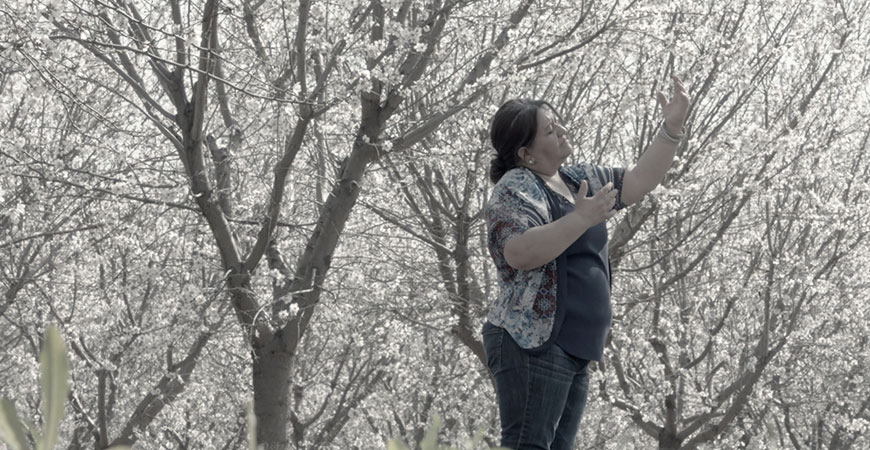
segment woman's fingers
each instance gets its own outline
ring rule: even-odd
[[[607,204],[606,206],[608,211],[612,210],[615,204],[616,198],[616,190],[613,190],[607,197]]]
[[[682,80],[675,76],[674,77],[674,98],[688,99],[688,92]]]
[[[575,205],[577,201],[585,198],[587,194],[588,190],[588,184],[586,180],[583,180],[577,193],[575,196]]]
[[[603,194],[606,200],[612,204],[615,200],[618,193],[618,190],[613,187],[613,183],[610,182],[603,186],[599,194]]]
[[[610,182],[605,185],[596,193],[595,197],[600,200],[602,207],[603,205],[604,210],[609,212],[615,204],[616,198],[619,190],[613,188],[613,184],[614,183]]]
[[[666,107],[669,103],[666,96],[663,91],[658,91],[656,95],[656,98],[658,102],[662,108]]]
[[[613,188],[613,183],[608,183],[602,187],[591,197],[587,198],[588,188],[588,182],[583,180],[575,197],[575,213],[592,220],[593,222],[598,223],[608,220],[618,212],[613,209],[618,195],[618,190]]]

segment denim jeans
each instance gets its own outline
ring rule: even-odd
[[[569,450],[573,448],[574,437],[577,433],[587,399],[589,379],[587,369],[589,361],[571,356],[555,344],[543,353],[538,354],[530,353],[518,346],[510,335],[503,328],[495,327],[484,331],[483,338],[488,366],[495,382],[502,433],[500,446],[517,450],[533,449],[556,450]]]

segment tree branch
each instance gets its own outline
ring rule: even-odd
[[[186,357],[169,369],[171,373],[163,375],[152,389],[139,403],[123,427],[119,435],[110,445],[126,445],[131,446],[138,441],[140,432],[148,426],[166,406],[176,399],[184,390],[194,369],[198,363],[201,352],[213,334],[214,330],[209,330],[200,334],[190,348]]]

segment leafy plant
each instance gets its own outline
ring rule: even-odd
[[[69,391],[68,380],[69,368],[63,339],[55,326],[50,326],[46,330],[40,355],[41,389],[42,400],[41,405],[43,421],[41,430],[28,420],[20,419],[12,401],[4,397],[0,401],[0,437],[9,446],[10,450],[51,450],[58,441],[58,429],[63,418],[66,400]],[[109,450],[119,450],[130,449],[126,446],[114,446]]]
[[[478,431],[471,439],[467,441],[463,447],[442,446],[437,441],[437,436],[441,428],[442,424],[440,417],[435,416],[432,425],[429,427],[419,445],[420,450],[448,450],[473,449],[480,445],[483,439],[483,434],[482,430]],[[410,450],[407,444],[400,440],[392,439],[388,443],[388,450]],[[490,450],[496,450],[503,449],[502,447],[489,447]]]

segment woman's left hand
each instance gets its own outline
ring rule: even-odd
[[[672,76],[674,84],[674,95],[669,101],[664,93],[660,90],[657,94],[657,99],[662,109],[665,124],[670,132],[674,135],[680,135],[687,116],[690,98],[683,83],[676,75]]]

